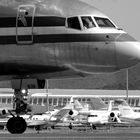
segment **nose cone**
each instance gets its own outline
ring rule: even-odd
[[[128,68],[133,66],[139,63],[140,61],[140,43],[138,42],[133,38],[127,34],[122,34],[124,35],[119,36],[119,38],[117,38],[116,43],[116,49],[117,65],[119,69],[121,69]]]

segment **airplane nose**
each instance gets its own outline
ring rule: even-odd
[[[137,41],[129,35],[127,34],[121,34],[123,35],[119,35],[119,37],[117,37],[116,41],[115,45],[116,43],[116,53],[117,63],[118,69],[122,69],[131,67],[139,63],[140,61],[140,42]]]

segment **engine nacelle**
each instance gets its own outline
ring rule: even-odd
[[[109,116],[109,121],[112,122],[117,122],[117,118],[115,113],[113,112],[111,112]]]
[[[78,111],[74,110],[70,110],[69,113],[70,116],[73,117],[77,116],[78,115]]]
[[[115,117],[115,113],[113,112],[111,112],[110,114],[110,118],[111,116],[112,118]]]
[[[0,111],[1,113],[1,115],[5,115],[9,113],[7,109],[3,109]]]

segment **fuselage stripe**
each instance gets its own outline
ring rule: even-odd
[[[48,17],[42,16],[38,17],[40,16],[36,17],[33,18],[31,17],[26,17],[25,16],[24,21],[22,19],[18,20],[17,21],[16,17],[0,17],[0,28],[4,28],[5,27],[7,28],[12,27],[16,27],[16,26],[20,27],[33,27],[31,26],[38,27],[42,27],[47,26],[45,27],[53,26],[51,27],[56,26],[65,26],[65,18],[61,17],[50,16]],[[25,26],[25,22],[26,22],[26,26]]]
[[[57,43],[72,42],[131,42],[129,41],[133,42],[136,41],[136,40],[126,34],[122,35],[122,37],[116,39],[116,38],[118,34],[111,34],[111,36],[112,37],[108,38],[107,39],[105,34],[50,34],[48,35],[33,35],[33,42],[34,43],[55,43],[59,42]],[[0,44],[17,44],[16,36],[15,35],[13,36],[0,36]],[[21,39],[22,41],[26,41],[30,40],[30,39],[32,36],[28,35],[19,35],[18,37],[19,41]]]

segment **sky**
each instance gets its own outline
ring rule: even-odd
[[[139,41],[140,41],[140,8],[140,0],[81,0],[94,6],[104,13],[120,28],[121,28],[132,36]]]

